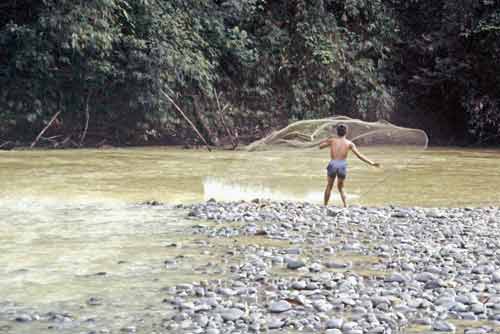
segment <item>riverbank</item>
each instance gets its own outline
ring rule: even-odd
[[[464,208],[446,209],[353,207],[347,210],[295,202],[270,202],[257,200],[252,202],[220,203],[213,201],[188,207],[191,220],[216,223],[197,223],[192,226],[193,233],[207,236],[207,249],[222,238],[236,238],[221,256],[221,263],[234,263],[226,268],[225,279],[177,285],[166,292],[166,301],[178,311],[164,324],[168,330],[201,333],[243,333],[273,330],[336,334],[455,332],[471,334],[498,333],[500,328],[500,215],[497,208]]]
[[[211,333],[302,333],[359,334],[391,333],[412,334],[438,331],[465,334],[500,333],[500,214],[497,207],[469,208],[372,207],[354,206],[346,210],[303,202],[258,200],[233,202],[210,201],[197,204],[164,205],[155,201],[122,209],[119,220],[114,208],[95,213],[102,223],[89,228],[78,215],[61,225],[73,235],[86,231],[85,239],[64,252],[71,268],[61,284],[52,288],[64,291],[65,297],[42,302],[26,297],[22,303],[15,298],[0,300],[0,331],[7,333]],[[47,274],[41,267],[27,266],[3,274],[4,278],[22,277],[21,286],[30,286],[29,276],[53,274],[63,263],[55,266],[49,258]],[[62,207],[56,221],[73,213],[66,207]],[[48,285],[42,285],[37,290],[46,292]],[[29,242],[36,248],[37,240]]]

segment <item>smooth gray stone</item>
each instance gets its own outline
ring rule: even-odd
[[[386,333],[386,329],[382,326],[378,326],[378,327],[373,328],[366,331],[367,334],[382,334]]]
[[[448,332],[455,332],[456,330],[456,326],[451,323],[444,321],[437,321],[432,324],[432,329],[437,331]]]
[[[363,334],[363,330],[361,329],[352,329],[348,330],[343,330],[343,334]]]
[[[385,280],[385,281],[389,283],[394,282],[399,283],[403,283],[407,281],[406,277],[400,273],[396,272],[392,274]]]
[[[461,313],[460,315],[463,320],[467,320],[476,321],[478,320],[478,316],[471,312],[464,312],[466,313]]]
[[[440,288],[445,286],[445,284],[442,280],[438,279],[434,280],[431,280],[426,282],[424,286],[424,289],[435,289]]]
[[[314,308],[318,311],[321,312],[328,312],[332,310],[333,308],[333,306],[329,303],[325,301],[321,301],[321,300],[319,301],[314,301],[313,304]]]
[[[305,266],[305,263],[303,261],[299,260],[288,259],[287,262],[287,268],[293,270],[298,269]]]
[[[276,302],[274,302],[270,304],[269,308],[270,312],[275,313],[280,313],[288,311],[292,309],[292,307],[290,303],[284,300]]]
[[[211,306],[207,304],[200,304],[202,305],[197,305],[194,307],[194,311],[196,312],[200,312],[209,311],[211,310]]]
[[[231,309],[226,309],[221,312],[220,314],[223,319],[227,321],[235,321],[243,317],[245,313],[241,310],[236,308],[229,308]]]
[[[465,329],[464,334],[486,334],[489,332],[486,329],[482,328],[467,328],[469,329]]]
[[[180,303],[179,306],[182,310],[194,310],[195,308],[195,306],[193,302],[182,302],[184,303]]]
[[[417,319],[413,322],[416,324],[421,325],[431,325],[432,323],[432,319],[430,318],[419,318],[421,319]]]
[[[415,275],[414,279],[417,281],[425,283],[432,280],[436,280],[437,279],[436,275],[433,274],[428,272],[423,272]]]
[[[494,271],[494,267],[490,265],[478,265],[472,269],[472,273],[477,274],[492,274]]]
[[[461,303],[456,303],[452,306],[451,310],[455,311],[460,313],[468,311],[469,307]]]
[[[334,269],[344,269],[351,268],[352,266],[352,262],[346,262],[328,261],[330,262],[326,262],[325,265],[327,268]]]
[[[495,271],[492,275],[492,282],[495,283],[500,283],[500,270]]]
[[[350,322],[345,322],[342,327],[343,332],[352,330],[358,327],[358,324],[356,322],[352,322],[352,321]]]
[[[304,281],[299,281],[292,283],[292,289],[299,290],[303,290],[307,287],[307,283]]]
[[[345,304],[350,306],[354,306],[356,305],[356,301],[355,301],[351,298],[342,298],[340,301]]]
[[[411,263],[402,263],[401,268],[405,271],[415,271],[415,265]]]
[[[344,321],[342,318],[332,318],[326,322],[326,328],[329,329],[341,329],[343,325]]]
[[[390,305],[391,303],[390,299],[386,297],[382,296],[376,296],[371,298],[371,302],[372,302],[374,306],[384,303]]]
[[[237,291],[233,290],[234,289],[224,288],[219,288],[218,290],[217,288],[217,293],[218,293],[223,296],[233,296],[237,294]]]
[[[284,253],[289,254],[293,254],[298,255],[302,253],[302,250],[299,248],[289,248],[291,249],[286,249],[285,248]]]
[[[278,329],[283,327],[284,325],[284,321],[280,319],[274,318],[268,322],[267,327],[270,329]]]
[[[313,264],[309,267],[309,271],[312,272],[321,272],[322,268],[321,264],[315,263]]]
[[[191,290],[193,289],[193,285],[189,284],[178,284],[177,286],[176,284],[176,289],[179,290]]]
[[[455,298],[454,297],[450,297],[446,296],[447,297],[443,297],[439,298],[436,300],[434,302],[435,305],[446,305],[451,304],[452,306],[455,302]]]
[[[325,334],[343,334],[341,330],[337,329],[327,329],[325,332]]]
[[[208,328],[205,332],[205,334],[218,334],[220,333],[219,329],[215,328]]]
[[[484,304],[479,304],[479,303],[477,304],[472,304],[470,308],[471,312],[475,313],[476,314],[484,313],[485,312],[485,308]]]

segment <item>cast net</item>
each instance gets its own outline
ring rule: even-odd
[[[397,126],[384,120],[380,120],[375,122],[368,122],[343,116],[329,118],[312,120],[297,121],[282,129],[274,132],[263,138],[252,143],[245,148],[249,151],[264,150],[271,150],[277,148],[290,148],[303,149],[317,147],[322,140],[336,136],[336,129],[337,125],[342,124],[346,125],[348,129],[347,138],[359,146],[403,146],[409,148],[422,149],[426,149],[428,145],[428,135],[422,130]]]

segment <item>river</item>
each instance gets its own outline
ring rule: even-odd
[[[166,312],[159,302],[158,291],[169,285],[199,279],[199,275],[193,273],[192,266],[210,261],[210,256],[203,252],[198,239],[186,233],[185,225],[193,223],[184,218],[186,213],[172,204],[200,202],[212,198],[219,200],[248,200],[258,197],[280,200],[322,202],[327,151],[284,151],[244,152],[187,150],[167,148],[141,148],[137,149],[39,151],[12,151],[0,153],[0,314],[0,333],[50,333],[54,331],[43,321],[12,326],[11,315],[26,311],[67,313],[74,321],[60,322],[55,329],[62,333],[71,333],[102,328],[105,324],[112,329],[140,323],[150,331],[154,328],[155,314]],[[380,206],[384,205],[440,207],[473,206],[497,206],[500,202],[500,150],[480,150],[449,148],[432,148],[424,151],[390,148],[369,148],[362,152],[383,165],[381,169],[372,168],[351,157],[346,185],[349,202],[355,205]],[[191,266],[180,266],[175,272],[166,274],[164,260],[177,256],[192,257]],[[164,206],[139,205],[147,200],[168,203]],[[338,195],[333,193],[332,204],[340,204]],[[168,247],[174,243],[183,247]]]

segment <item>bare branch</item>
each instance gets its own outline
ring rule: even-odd
[[[208,151],[211,151],[210,147],[208,143],[188,117],[185,114],[182,110],[175,102],[171,97],[162,90],[160,88],[160,92],[166,97],[169,102],[173,104],[175,108],[183,117],[190,125],[196,133],[205,144]]]
[[[35,140],[31,143],[30,148],[34,148],[38,142],[45,132],[49,129],[52,124],[57,118],[62,111],[62,109],[55,114],[53,116],[49,122],[42,130],[38,135]]]

